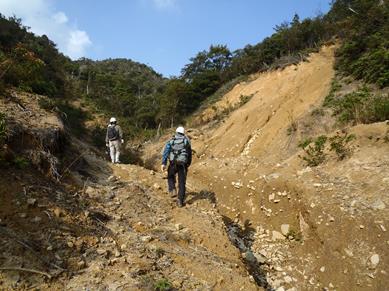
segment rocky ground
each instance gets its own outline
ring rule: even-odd
[[[189,172],[187,206],[179,209],[167,195],[165,174],[151,169],[158,169],[161,149],[169,135],[142,147],[144,167],[133,165],[109,165],[88,145],[70,136],[73,149],[59,147],[62,133],[60,120],[38,109],[33,98],[10,100],[0,106],[14,117],[16,137],[29,136],[27,143],[12,154],[40,158],[30,165],[14,164],[12,172],[0,169],[0,241],[0,289],[41,290],[65,289],[70,290],[209,290],[386,290],[388,285],[389,209],[389,122],[344,127],[339,132],[333,117],[327,114],[315,115],[329,89],[333,75],[333,47],[325,47],[320,53],[312,55],[307,62],[281,70],[253,76],[250,81],[236,86],[216,108],[199,115],[198,127],[188,129],[195,155]],[[347,146],[347,156],[341,159],[326,146],[326,160],[317,167],[308,167],[301,157],[305,153],[297,145],[302,139],[320,134],[332,136],[347,134],[356,136]],[[252,98],[221,119],[212,120],[230,104],[239,102],[241,94]],[[40,146],[43,137],[51,137],[52,145],[49,149]],[[27,125],[31,121],[38,130],[32,132]],[[62,166],[56,158],[66,153]]]

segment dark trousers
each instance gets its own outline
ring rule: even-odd
[[[186,184],[187,168],[185,165],[181,165],[169,164],[168,171],[168,188],[169,192],[173,191],[176,187],[176,175],[178,175],[178,198],[181,203],[183,203],[185,199],[186,188]]]

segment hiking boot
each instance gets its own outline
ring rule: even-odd
[[[169,192],[171,198],[173,198],[177,197],[177,193],[175,189],[173,189],[173,190]]]
[[[184,203],[182,201],[178,200],[177,201],[177,206],[180,208],[184,207]]]

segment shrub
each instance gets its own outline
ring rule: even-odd
[[[54,101],[52,99],[44,98],[40,98],[38,101],[38,105],[41,106],[39,107],[48,111],[54,111],[56,109],[56,105]]]
[[[324,116],[325,114],[325,110],[324,112],[323,108],[317,108],[313,110],[311,114],[313,116]]]
[[[5,116],[3,113],[0,113],[0,147],[3,144],[6,138],[7,132],[7,130]]]
[[[303,149],[304,149],[305,155],[306,156],[301,157],[307,164],[307,166],[317,166],[322,163],[324,162],[326,155],[324,152],[325,146],[326,140],[327,142],[327,137],[323,135],[318,137],[314,141],[309,143],[310,144],[303,143],[305,144],[300,144]]]
[[[336,97],[336,93],[341,87],[340,83],[335,79],[334,79],[331,84],[331,87],[329,93],[325,98],[323,106],[331,106],[333,103]]]
[[[350,142],[356,138],[356,136],[352,134],[348,135],[350,134],[345,133],[342,135],[338,134],[334,136],[329,139],[330,145],[330,150],[335,152],[338,157],[339,160],[342,160],[347,157],[351,155],[352,151],[352,149],[347,146]]]
[[[154,285],[154,290],[159,291],[167,291],[172,290],[172,284],[166,279],[165,278],[158,280]]]
[[[289,126],[287,130],[287,134],[290,135],[291,135],[297,131],[298,127],[298,123],[295,119],[292,113],[290,112],[288,112],[288,117],[290,125]]]
[[[299,147],[304,149],[305,148],[313,141],[312,138],[306,138],[306,139],[300,142],[298,146],[299,146]]]
[[[20,169],[24,169],[30,165],[30,162],[26,159],[25,158],[20,156],[16,156],[13,161],[13,163],[16,167],[16,168]]]
[[[243,106],[245,104],[249,101],[251,100],[251,99],[254,95],[255,94],[251,94],[249,95],[241,95],[240,97],[239,106]]]
[[[292,240],[294,240],[300,242],[303,240],[303,236],[301,232],[299,231],[293,230],[295,229],[290,229],[286,236],[288,238]]]
[[[98,148],[104,148],[105,146],[105,141],[106,129],[101,127],[98,124],[92,131],[91,133],[92,137],[92,144]]]
[[[349,122],[358,123],[368,123],[384,121],[389,119],[389,99],[388,95],[373,95],[367,87],[363,87],[340,98],[331,101],[331,106],[334,110],[334,114],[338,116],[338,121],[345,123]]]

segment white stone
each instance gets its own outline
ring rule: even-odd
[[[291,277],[289,276],[285,276],[284,279],[285,283],[289,284],[293,281]]]
[[[323,265],[320,269],[320,272],[325,272],[325,267]]]
[[[273,193],[271,194],[270,194],[268,199],[269,201],[269,202],[275,199],[275,194]]]
[[[34,198],[31,198],[27,199],[27,204],[31,206],[33,206],[36,202],[37,200]]]
[[[149,242],[153,239],[152,238],[151,236],[142,236],[141,239],[141,241],[145,242]]]
[[[386,206],[384,202],[380,199],[378,199],[373,203],[371,205],[372,209],[377,210],[382,210],[386,208]]]
[[[107,251],[104,249],[98,249],[96,250],[97,254],[102,255],[106,254]]]
[[[373,254],[370,258],[370,262],[372,267],[375,268],[378,264],[380,260],[380,258],[378,254]]]
[[[277,231],[272,231],[272,239],[273,241],[280,240],[284,240],[286,239],[284,235],[281,235],[283,234]]]
[[[183,229],[183,225],[179,223],[175,224],[176,231],[177,229],[178,231]]]
[[[281,233],[285,236],[287,236],[289,232],[290,228],[290,225],[288,224],[282,224],[281,227]]]
[[[42,219],[43,218],[37,216],[35,217],[31,220],[35,223],[37,223],[41,221]]]

